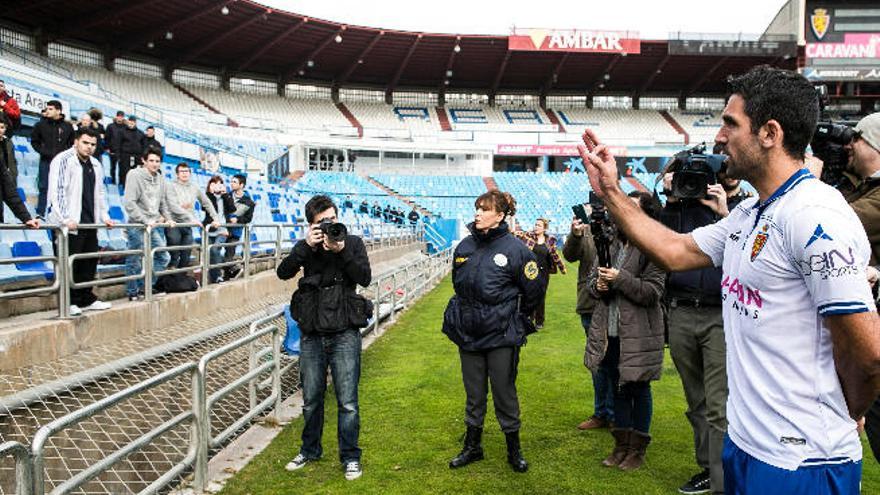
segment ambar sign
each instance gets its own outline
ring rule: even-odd
[[[508,37],[508,49],[516,51],[557,51],[580,52],[616,53],[640,54],[640,41],[638,33],[621,31],[568,30],[529,29],[515,32]]]

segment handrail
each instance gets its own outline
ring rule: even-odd
[[[31,495],[33,488],[33,468],[31,452],[27,446],[15,441],[8,441],[0,444],[0,458],[10,454],[14,457],[16,467],[15,472],[15,479],[16,495]]]

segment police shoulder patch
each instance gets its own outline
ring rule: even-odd
[[[524,273],[525,277],[529,280],[535,280],[539,274],[539,270],[536,261],[530,261],[525,264],[524,269]]]

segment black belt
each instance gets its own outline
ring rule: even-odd
[[[668,300],[669,306],[673,308],[680,307],[678,306],[699,308],[704,307],[720,307],[721,303],[720,300],[714,299],[684,298],[677,298],[673,297]]]

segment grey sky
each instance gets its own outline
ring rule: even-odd
[[[639,31],[642,39],[667,39],[669,33],[680,31],[694,33],[736,33],[761,34],[786,0],[741,0],[734,2],[711,0],[607,0],[602,2],[583,0],[526,1],[520,0],[443,0],[438,2],[387,0],[372,1],[358,0],[258,0],[268,6],[337,22],[385,28],[440,33],[475,34],[509,34],[511,27],[567,28]]]

